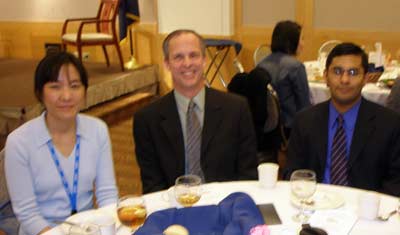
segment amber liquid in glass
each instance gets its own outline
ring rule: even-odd
[[[180,194],[177,199],[178,203],[185,207],[190,207],[194,204],[200,200],[200,195],[189,193],[183,193],[185,194]]]
[[[126,226],[133,228],[137,228],[143,224],[146,218],[147,213],[145,207],[142,205],[136,205],[132,206],[128,206],[122,207],[117,210],[118,217],[121,223]]]

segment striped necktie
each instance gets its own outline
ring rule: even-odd
[[[196,105],[192,100],[190,100],[187,112],[186,119],[186,129],[187,133],[186,138],[186,159],[188,167],[188,173],[191,174],[197,175],[204,180],[204,176],[201,167],[200,161],[201,152],[200,154],[201,144],[201,126],[195,111]]]
[[[337,119],[338,126],[334,137],[332,145],[331,162],[331,169],[330,176],[331,184],[338,185],[344,185],[344,186],[348,185],[348,163],[346,155],[347,151],[346,150],[347,144],[346,140],[346,136],[344,128],[344,123],[343,116],[339,115]]]

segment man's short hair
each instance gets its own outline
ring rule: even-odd
[[[368,72],[368,59],[367,55],[362,48],[355,44],[350,42],[346,42],[337,45],[332,49],[327,58],[325,68],[327,71],[330,65],[331,65],[332,61],[335,57],[349,55],[353,55],[360,56],[362,60],[362,66],[364,70],[364,74]]]
[[[205,56],[205,52],[206,48],[203,37],[195,31],[194,30],[186,29],[180,29],[176,30],[167,35],[167,36],[164,40],[162,46],[164,57],[167,61],[169,58],[169,44],[172,39],[183,34],[191,34],[195,36],[199,39],[201,50],[202,55]]]
[[[276,25],[273,31],[271,43],[271,52],[280,52],[291,55],[295,55],[297,51],[301,33],[301,26],[297,23],[293,21],[279,21]]]

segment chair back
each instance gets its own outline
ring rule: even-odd
[[[4,164],[5,160],[5,152],[3,148],[0,152],[0,209],[4,207],[5,205],[9,203],[10,200],[7,188],[5,176],[5,168]]]
[[[269,45],[265,44],[261,44],[261,45],[257,47],[253,54],[254,65],[256,66],[261,60],[270,54],[271,54],[271,50]]]
[[[114,27],[115,27],[116,19],[118,13],[119,5],[119,0],[101,0],[101,2],[98,11],[97,18],[101,20],[101,21],[97,26],[97,31],[102,33],[111,34]]]
[[[341,43],[341,41],[337,40],[329,40],[325,42],[324,42],[319,49],[318,54],[318,60],[320,64],[321,67],[324,68],[326,60],[327,57],[333,48],[337,45]]]

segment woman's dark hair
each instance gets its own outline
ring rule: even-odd
[[[271,51],[274,52],[281,52],[286,54],[295,55],[296,53],[299,42],[301,31],[301,27],[298,23],[291,21],[282,21],[277,23],[273,31],[272,38],[271,47]]]
[[[43,89],[45,84],[49,82],[57,81],[61,67],[69,64],[73,65],[77,70],[80,76],[81,81],[84,86],[86,91],[88,87],[88,76],[86,70],[80,60],[72,54],[67,52],[59,52],[55,53],[52,53],[44,57],[39,63],[36,68],[34,79],[34,89],[35,95],[40,102],[42,102]]]
[[[369,72],[368,71],[368,57],[364,50],[359,46],[353,43],[349,42],[346,42],[339,44],[334,47],[329,54],[326,60],[326,62],[325,69],[328,70],[334,58],[340,56],[351,55],[360,56],[361,58],[361,64],[365,73]]]

